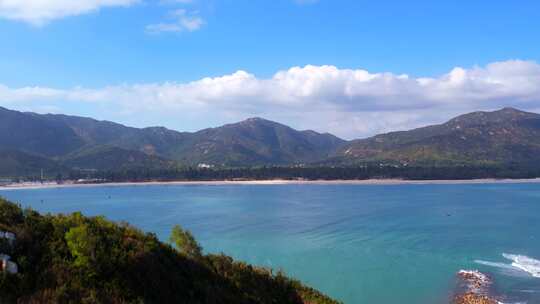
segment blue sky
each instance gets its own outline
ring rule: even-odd
[[[331,131],[349,138],[441,121],[462,111],[495,108],[509,104],[534,111],[540,106],[534,82],[516,91],[502,90],[500,95],[491,96],[484,85],[496,77],[507,86],[515,87],[514,81],[536,79],[540,52],[540,1],[396,1],[284,0],[267,1],[247,0],[80,0],[81,6],[70,4],[71,0],[0,0],[0,104],[14,109],[59,112],[114,120],[137,126],[163,124],[173,129],[192,130],[257,115],[291,124],[295,127]],[[402,73],[418,85],[424,77],[443,81],[457,66],[465,69],[467,81],[477,81],[480,74],[485,78],[482,84],[475,83],[475,92],[481,87],[487,91],[481,102],[467,90],[472,84],[463,85],[461,92],[431,92],[434,88],[411,88],[397,80]],[[216,81],[244,70],[254,91],[231,93],[228,86],[211,96],[186,91],[185,85],[209,77]],[[376,91],[367,92],[365,87],[353,94],[345,70],[366,71],[374,75],[391,74],[390,82],[400,82],[388,89],[388,80],[372,84],[369,76],[361,83]],[[295,67],[302,68],[302,80],[278,85],[288,97],[276,96],[269,93],[267,82],[275,81],[275,75]],[[172,97],[166,101],[151,97],[162,96],[166,88]],[[489,64],[506,63],[503,69],[490,70]],[[447,95],[460,102],[440,101],[442,95]],[[382,91],[393,91],[392,96],[380,97]],[[322,69],[324,65],[335,67],[337,71]],[[314,111],[306,119],[306,106]],[[200,91],[209,91],[203,84],[198,83]],[[313,85],[314,76],[321,82]],[[319,69],[304,69],[308,65]]]

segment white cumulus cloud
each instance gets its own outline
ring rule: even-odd
[[[381,132],[411,128],[443,121],[455,115],[476,110],[490,110],[508,106],[534,111],[540,110],[540,65],[532,61],[509,60],[470,68],[456,67],[447,73],[434,77],[414,77],[389,73],[374,73],[360,69],[341,69],[334,66],[315,66],[293,67],[287,70],[279,71],[269,78],[259,78],[249,72],[241,71],[219,77],[207,78],[185,83],[168,82],[164,83],[129,84],[92,89],[86,88],[60,89],[41,87],[10,88],[0,85],[0,105],[22,109],[33,109],[80,104],[105,118],[133,124],[161,124],[168,121],[166,126],[177,129],[194,129],[238,120],[253,116],[261,116],[288,124],[297,128],[305,128],[331,132],[346,138],[358,138]]]
[[[43,25],[53,20],[66,17],[84,14],[98,10],[105,7],[127,7],[140,1],[138,0],[0,0],[0,17],[8,19],[23,21],[38,26]]]
[[[205,23],[203,19],[197,15],[189,12],[184,9],[179,9],[170,13],[172,21],[147,25],[145,30],[149,33],[155,34],[165,32],[180,32],[187,31],[192,32],[197,30],[201,28]]]

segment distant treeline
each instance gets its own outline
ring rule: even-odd
[[[540,166],[506,165],[508,166],[487,166],[415,167],[373,166],[351,167],[277,167],[235,168],[220,169],[212,168],[183,168],[164,170],[151,170],[91,171],[73,171],[63,174],[59,174],[54,178],[48,179],[65,180],[94,180],[98,182],[158,181],[201,181],[224,180],[265,180],[278,179],[293,180],[297,179],[312,180],[350,180],[383,179],[430,180],[442,180],[497,178],[533,178],[540,177]],[[30,179],[39,180],[39,176]]]

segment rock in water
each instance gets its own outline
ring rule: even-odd
[[[490,297],[489,293],[489,289],[492,284],[492,281],[490,277],[478,271],[474,270],[462,270],[458,272],[458,277],[461,279],[465,292],[456,296],[453,303],[456,304],[497,304],[497,301]]]

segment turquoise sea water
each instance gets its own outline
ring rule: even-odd
[[[192,230],[207,252],[222,252],[254,264],[280,269],[314,287],[346,303],[391,304],[399,303],[416,304],[448,303],[456,285],[456,272],[462,269],[478,269],[493,276],[497,293],[506,295],[508,302],[540,303],[540,279],[533,276],[540,266],[540,219],[540,184],[378,185],[236,185],[214,186],[193,185],[147,186],[114,186],[0,191],[0,195],[42,212],[65,213],[80,211],[87,215],[104,215],[113,220],[127,221],[144,230],[154,232],[163,240],[167,240],[171,227],[176,223]],[[502,254],[523,255],[518,258]],[[516,258],[515,266],[509,258]]]

